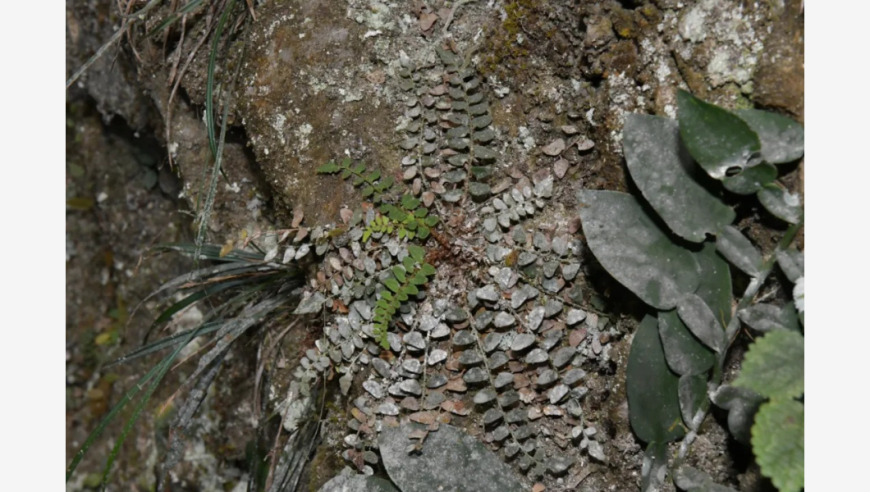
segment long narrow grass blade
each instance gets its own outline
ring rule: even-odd
[[[66,481],[68,481],[77,467],[84,455],[93,443],[102,433],[108,425],[115,417],[126,405],[159,371],[160,365],[156,365],[138,380],[133,388],[131,388],[100,422],[94,430],[89,435],[82,446],[76,454],[67,469]]]
[[[253,278],[244,278],[239,280],[223,282],[207,286],[201,290],[192,294],[177,302],[162,312],[158,318],[152,324],[152,328],[161,325],[170,320],[172,316],[189,306],[201,300],[218,293],[237,286],[252,282]]]
[[[202,0],[192,0],[190,1],[168,17],[145,35],[149,37],[166,29],[179,20],[185,15],[193,11],[202,4]]]
[[[230,0],[228,5],[224,9],[216,29],[214,42],[210,58],[208,70],[206,97],[206,111],[207,127],[210,146],[214,156],[214,164],[208,191],[206,195],[206,199],[199,217],[200,221],[195,243],[196,247],[193,261],[198,262],[200,255],[216,193],[218,177],[221,168],[223,149],[225,142],[228,114],[230,105],[229,101],[225,101],[219,142],[215,143],[214,112],[213,90],[214,86],[214,73],[215,63],[219,41],[225,24],[231,11],[235,4],[235,0]]]
[[[318,420],[313,419],[304,423],[287,442],[282,451],[269,492],[277,492],[287,490],[295,490],[309,456],[317,442],[317,436],[320,424]]]
[[[199,328],[188,330],[156,340],[109,363],[104,366],[106,368],[131,361],[175,345],[182,342],[191,332],[200,329],[200,333],[196,337],[204,336],[217,331],[224,322],[218,321],[213,321],[204,324]]]
[[[225,25],[231,11],[234,6],[235,0],[230,0],[229,5],[224,8],[215,31],[207,72],[206,101],[206,122],[210,148],[214,158],[217,159],[218,153],[218,146],[216,140],[214,114],[214,78],[217,53],[220,39]]]
[[[190,392],[188,397],[179,409],[170,425],[170,437],[169,448],[160,466],[161,473],[159,479],[160,481],[177,464],[182,455],[184,441],[183,437],[187,432],[195,413],[206,397],[209,388],[219,372],[222,363],[229,349],[222,352],[212,363],[208,370],[200,377],[195,386]]]
[[[104,490],[108,480],[108,476],[120,450],[134,424],[137,422],[139,417],[159,384],[165,376],[173,362],[181,351],[198,333],[202,327],[190,333],[186,340],[179,344],[174,351],[161,361],[157,367],[158,371],[154,376],[147,389],[136,406],[133,413],[126,423],[120,435],[116,440],[115,444],[107,459],[102,479],[102,486]]]
[[[263,261],[264,254],[240,250],[233,250],[223,256],[220,255],[221,246],[203,244],[200,249],[200,255],[201,259],[207,259],[222,262],[251,261]],[[156,246],[155,249],[160,250],[167,250],[179,252],[193,256],[196,250],[195,244],[183,243],[168,243]]]

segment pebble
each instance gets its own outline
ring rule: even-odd
[[[511,326],[516,322],[515,318],[511,314],[504,312],[499,312],[494,319],[493,323],[496,328],[503,328]]]
[[[422,374],[422,364],[419,360],[415,359],[406,359],[402,364],[402,368],[407,372],[414,375]]]
[[[423,408],[429,410],[440,407],[440,406],[446,399],[443,393],[436,391],[428,393],[423,403]]]
[[[407,379],[398,384],[402,391],[408,394],[416,396],[420,396],[422,393],[422,388],[420,384],[417,380],[413,379]]]
[[[427,382],[427,388],[432,389],[440,387],[447,383],[448,380],[447,377],[439,373],[437,373],[428,377]]]
[[[494,284],[489,284],[476,290],[475,293],[476,297],[480,300],[495,302],[499,300],[500,294],[496,288]]]
[[[470,330],[461,330],[454,334],[452,343],[456,347],[466,347],[475,343],[476,337],[472,334]]]
[[[399,408],[394,402],[390,401],[386,401],[379,405],[377,409],[377,413],[384,415],[395,416],[399,414]]]
[[[573,386],[583,378],[585,377],[586,373],[582,369],[578,368],[572,368],[562,375],[562,383],[568,386]]]
[[[517,309],[523,305],[527,301],[535,298],[539,295],[539,291],[531,285],[524,285],[523,287],[517,290],[512,294],[511,301],[511,306],[513,309]]]
[[[390,366],[387,362],[382,359],[378,358],[374,358],[372,361],[372,366],[379,375],[384,378],[388,378],[390,375]]]
[[[470,349],[464,351],[459,354],[458,361],[461,364],[465,366],[471,366],[479,364],[483,361],[483,358],[478,351],[474,349]]]
[[[376,399],[380,399],[384,397],[384,390],[382,385],[373,380],[366,380],[363,384],[363,388]]]
[[[561,368],[570,362],[576,352],[574,348],[570,347],[562,347],[554,353],[553,358],[553,363],[556,368]]]
[[[507,408],[512,406],[519,402],[520,398],[518,393],[513,390],[509,390],[504,393],[498,397],[499,404],[503,408]]]
[[[490,370],[497,370],[501,368],[508,363],[509,359],[505,353],[500,351],[494,353],[490,358],[488,363]]]
[[[411,349],[418,351],[425,350],[426,346],[426,342],[421,333],[416,331],[412,331],[404,335],[403,340],[406,345]]]
[[[527,325],[529,329],[533,331],[537,331],[541,324],[544,318],[545,314],[545,308],[542,306],[535,306],[529,313],[527,319]]]
[[[505,426],[500,426],[493,431],[492,435],[493,441],[498,442],[504,441],[510,434],[509,429]]]
[[[544,317],[549,318],[561,312],[563,308],[563,303],[559,301],[554,299],[547,302],[544,307],[545,311],[544,313]]]
[[[519,254],[517,261],[517,264],[522,267],[529,265],[536,261],[538,255],[525,251],[524,251]]]
[[[513,383],[514,378],[512,373],[507,372],[500,372],[496,377],[493,383],[496,389],[501,389]]]
[[[587,314],[584,310],[578,309],[573,308],[568,311],[566,319],[566,323],[571,326],[572,326],[586,319]]]
[[[485,412],[483,418],[484,424],[488,426],[498,422],[502,420],[504,416],[502,412],[495,408],[491,408]]]
[[[427,362],[428,365],[431,366],[435,365],[445,360],[448,355],[446,351],[441,349],[433,349],[429,354]]]
[[[485,370],[479,367],[474,367],[466,371],[463,375],[463,379],[466,383],[471,384],[477,384],[482,383],[489,380],[489,376]]]
[[[525,358],[525,362],[529,364],[539,364],[547,361],[549,357],[548,356],[547,352],[540,348],[536,348],[531,351]]]
[[[554,370],[550,369],[546,369],[538,376],[536,382],[537,386],[542,387],[546,387],[555,382],[558,378],[558,374]]]
[[[517,352],[522,351],[532,346],[535,342],[535,335],[523,333],[515,337],[511,345],[511,350]]]
[[[494,332],[487,334],[483,341],[483,349],[487,354],[493,351],[497,348],[503,337],[503,334]]]
[[[551,389],[548,393],[549,400],[551,404],[557,404],[567,395],[570,390],[570,388],[564,384],[559,384]]]
[[[535,407],[530,407],[527,415],[529,420],[533,421],[538,419],[543,416],[542,412],[539,408]]]
[[[485,388],[477,393],[474,397],[473,402],[478,405],[483,405],[492,402],[497,396],[496,392],[491,388]]]

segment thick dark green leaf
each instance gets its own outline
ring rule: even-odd
[[[624,152],[628,168],[634,181],[646,199],[675,234],[692,242],[702,242],[708,234],[715,235],[722,226],[730,224],[735,218],[735,212],[702,186],[690,173],[695,164],[680,143],[679,126],[676,121],[658,116],[632,114],[627,116],[623,139]]]
[[[678,385],[679,377],[668,368],[661,342],[658,334],[656,318],[647,315],[639,326],[632,343],[627,366],[627,388],[630,422],[635,434],[643,441],[649,443],[657,442],[664,443],[681,438],[686,433],[682,423],[678,395]]]
[[[770,112],[752,109],[741,109],[734,112],[754,130],[759,137],[761,144],[761,154],[765,161],[772,164],[788,163],[800,158],[804,152],[804,129],[800,124],[789,118]]]
[[[722,384],[711,396],[712,402],[721,408],[729,411],[727,420],[730,432],[738,441],[744,444],[750,444],[751,430],[756,412],[765,398],[751,390]]]
[[[705,102],[680,89],[677,96],[680,131],[684,143],[693,157],[710,176],[716,179],[722,179],[729,173],[742,170],[759,162],[761,148],[761,144],[758,136],[747,123],[737,116],[720,107]]]
[[[776,252],[777,263],[790,281],[794,283],[800,278],[804,276],[804,257],[803,252],[790,248],[791,249],[781,250]]]
[[[680,377],[678,391],[681,413],[686,426],[691,429],[697,430],[696,425],[701,425],[701,420],[693,425],[693,420],[702,404],[706,400],[707,384],[708,376],[701,374],[696,375],[685,375]]]
[[[664,482],[667,475],[668,463],[667,443],[661,442],[650,442],[645,451],[642,463],[642,477],[641,492],[655,492],[659,491]]]
[[[794,304],[790,302],[781,307],[770,304],[756,304],[743,309],[737,313],[740,320],[753,329],[758,331],[765,332],[778,329],[783,329],[795,331],[799,331],[800,329],[797,312],[795,309]]]
[[[775,330],[768,333],[751,345],[745,356],[740,374],[734,382],[734,386],[750,389],[764,396],[772,398],[791,398],[801,396],[804,391],[804,337],[795,331]]]
[[[706,473],[688,465],[683,465],[674,473],[674,482],[679,489],[689,492],[737,492],[729,487],[718,484]]]
[[[421,425],[409,423],[394,427],[385,425],[378,439],[384,467],[392,480],[402,492],[429,492],[437,490],[489,492],[518,492],[526,490],[519,476],[495,454],[484,446],[479,440],[451,425],[441,424],[436,431],[429,432],[419,452],[411,452],[416,441],[411,439],[411,432],[426,429]]]
[[[803,210],[800,198],[798,195],[790,193],[779,185],[773,184],[765,187],[756,193],[759,200],[766,210],[775,216],[783,220],[792,224],[798,224],[803,218]]]
[[[762,405],[758,412],[752,431],[752,447],[762,474],[770,478],[780,492],[800,492],[804,485],[804,404],[791,399],[771,400]]]
[[[696,338],[679,318],[675,310],[664,312],[660,312],[658,316],[658,328],[666,359],[671,370],[680,375],[694,375],[706,373],[712,367],[716,360],[714,352],[708,348]]]
[[[717,253],[715,243],[707,241],[701,251],[695,254],[696,259],[700,267],[700,282],[695,294],[703,299],[723,326],[727,326],[731,319],[732,301],[732,286],[730,269],[727,262]]]
[[[773,165],[765,163],[760,164],[747,168],[739,174],[726,177],[722,179],[723,186],[730,192],[743,195],[749,195],[757,192],[767,185],[774,182],[777,176],[777,170]]]
[[[717,320],[715,315],[708,305],[698,296],[694,294],[690,294],[681,299],[677,307],[677,312],[680,318],[692,333],[704,344],[715,351],[721,353],[726,343],[723,325]]]
[[[732,226],[726,226],[721,231],[716,241],[716,248],[726,259],[738,268],[751,276],[755,277],[759,274],[763,260],[761,255],[752,243],[739,230]]]
[[[589,246],[596,258],[613,277],[649,305],[662,310],[672,309],[685,294],[694,292],[699,283],[698,264],[691,252],[673,243],[661,229],[649,218],[635,198],[625,193],[606,191],[580,190],[578,196],[583,229]]]

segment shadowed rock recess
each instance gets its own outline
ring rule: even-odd
[[[476,1],[264,0],[235,3],[216,56],[216,116],[228,101],[228,134],[207,241],[217,245],[280,230],[260,245],[278,261],[304,264],[307,275],[296,317],[286,313],[232,348],[197,417],[170,482],[196,490],[241,490],[262,471],[249,451],[254,442],[277,447],[310,419],[320,419],[320,433],[298,474],[298,490],[334,490],[392,490],[389,483],[352,478],[343,468],[391,479],[399,487],[419,461],[436,460],[429,490],[532,490],[630,490],[640,488],[643,449],[629,427],[624,375],[630,344],[643,310],[635,297],[605,277],[587,250],[579,227],[577,189],[630,190],[622,158],[622,128],[630,112],[675,117],[677,88],[727,108],[763,107],[803,120],[803,16],[800,1],[677,0],[580,2],[515,0]],[[101,285],[88,295],[68,286],[68,456],[72,456],[99,419],[150,366],[139,362],[117,369],[101,365],[139,346],[160,307],[151,299],[112,340],[98,338],[121,316],[170,278],[190,270],[193,265],[148,259],[147,245],[194,239],[189,222],[201,200],[213,161],[204,116],[212,34],[225,2],[207,0],[166,31],[145,36],[171,14],[177,2],[160,2],[68,90],[68,285]],[[165,403],[191,367],[173,371],[122,451],[112,483],[151,489],[167,438]],[[711,417],[687,463],[738,490],[762,490],[765,485],[750,457],[733,455],[727,433]],[[115,1],[67,2],[67,73],[72,74],[122,23]],[[68,489],[83,490],[93,482],[124,423],[115,422],[83,461]],[[372,201],[383,185],[384,199],[410,214],[413,224],[378,230]],[[503,468],[502,483],[477,483],[482,477],[436,474],[472,458],[488,469]],[[377,330],[380,298],[407,296],[392,316],[386,336]],[[132,165],[139,140],[147,137],[153,148],[141,169]],[[803,191],[800,171],[782,178],[792,190]],[[317,173],[330,160],[356,172]],[[255,376],[263,363],[269,368],[261,386]],[[132,237],[126,224],[142,224],[142,233]],[[114,256],[98,255],[111,243]]]

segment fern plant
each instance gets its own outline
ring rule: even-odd
[[[629,115],[623,137],[626,165],[646,204],[631,195],[610,191],[581,190],[578,194],[583,230],[592,253],[613,277],[656,311],[642,320],[633,341],[626,373],[631,426],[639,439],[647,443],[642,490],[656,490],[671,469],[676,485],[685,490],[726,490],[703,472],[683,463],[712,403],[729,410],[728,426],[737,439],[751,445],[763,472],[782,491],[798,491],[803,485],[803,353],[802,320],[792,303],[776,305],[759,301],[757,296],[777,264],[801,288],[794,296],[802,311],[802,254],[789,247],[804,221],[799,198],[777,183],[778,164],[790,163],[803,155],[803,129],[795,122],[778,115],[756,110],[727,111],[680,91],[678,121],[648,115]],[[769,214],[789,224],[775,249],[763,255],[733,223],[737,214],[724,200],[748,201],[754,197]],[[741,373],[732,385],[723,384],[725,357],[739,334],[741,323],[768,334],[750,346]],[[732,296],[731,272],[728,263],[749,277],[748,287],[736,300]],[[683,439],[679,451],[671,460],[667,455],[667,443]]]

